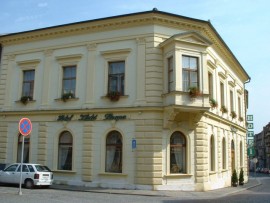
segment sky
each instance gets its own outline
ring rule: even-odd
[[[62,0],[0,0],[0,34],[4,34],[31,30],[41,28],[101,18],[138,12],[148,11],[156,8],[160,11],[166,12],[202,20],[210,20],[212,24],[251,78],[251,82],[246,84],[246,88],[249,92],[249,102],[248,115],[253,115],[254,133],[258,133],[262,131],[264,126],[270,122],[270,91],[265,91],[270,85],[270,66],[268,62],[270,51],[270,11],[270,0],[167,0],[79,0],[74,1]]]

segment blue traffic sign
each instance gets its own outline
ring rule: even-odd
[[[30,134],[32,130],[32,124],[30,120],[31,119],[26,118],[22,118],[19,122],[19,132],[24,136],[26,136]]]

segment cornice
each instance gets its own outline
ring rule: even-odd
[[[151,11],[149,12],[145,12],[99,19],[90,21],[86,21],[82,22],[59,26],[24,32],[1,36],[0,39],[0,43],[5,46],[7,45],[24,43],[53,38],[64,37],[68,36],[112,30],[121,29],[130,27],[134,27],[144,25],[162,25],[168,27],[172,27],[178,29],[184,29],[188,31],[193,31],[191,30],[199,31],[209,39],[213,44],[216,50],[227,62],[241,77],[243,81],[247,81],[250,78],[236,58],[211,24],[210,22],[185,17],[168,13],[156,11]]]
[[[42,40],[59,37],[96,32],[109,30],[113,30],[121,28],[132,27],[141,25],[152,24],[156,24],[179,28],[179,26],[184,28],[188,30],[201,30],[203,26],[201,24],[203,23],[192,22],[192,20],[182,19],[178,17],[172,16],[168,16],[163,14],[157,13],[146,13],[146,14],[131,16],[124,16],[120,18],[105,19],[100,21],[81,22],[77,24],[63,25],[63,26],[47,28],[20,33],[16,33],[11,35],[0,36],[0,43],[5,45],[16,44],[35,41]]]

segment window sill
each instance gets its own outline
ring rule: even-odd
[[[121,176],[123,177],[128,175],[127,174],[121,173],[111,173],[107,172],[109,173],[103,172],[101,173],[100,173],[97,175],[104,176],[115,176],[120,177],[118,176],[122,177]]]
[[[72,174],[76,173],[76,171],[70,170],[52,170],[53,173],[63,173]]]
[[[169,178],[182,178],[194,176],[191,174],[166,174],[168,175],[164,175],[164,177]]]
[[[79,98],[75,97],[77,98],[70,98],[65,101],[62,100],[64,99],[60,98],[55,99],[55,101],[60,102],[61,100],[61,102],[75,101],[79,100]]]
[[[216,171],[211,171],[210,170],[209,175],[213,175],[217,173]]]
[[[130,96],[128,95],[123,95],[119,96],[119,99],[117,100],[116,101],[120,100],[122,98],[127,98]],[[114,100],[111,100],[108,96],[104,95],[106,96],[101,96],[101,99],[105,99],[113,101]]]
[[[35,103],[37,101],[35,100],[30,100],[28,101],[24,104],[19,100],[15,101],[15,103],[20,103],[24,105],[26,105],[29,103]]]

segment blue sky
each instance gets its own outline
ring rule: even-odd
[[[270,51],[270,14],[269,10],[270,4],[270,0],[168,0],[101,0],[97,1],[91,0],[78,0],[74,1],[60,0],[0,0],[0,34],[24,31],[46,27],[111,16],[151,10],[155,7],[161,11],[167,12],[203,20],[210,20],[212,24],[226,43],[250,76],[252,81],[245,86],[249,91],[249,105],[248,114],[254,115],[254,132],[259,133],[270,120],[270,92],[266,91],[270,84],[270,68],[268,63]]]

